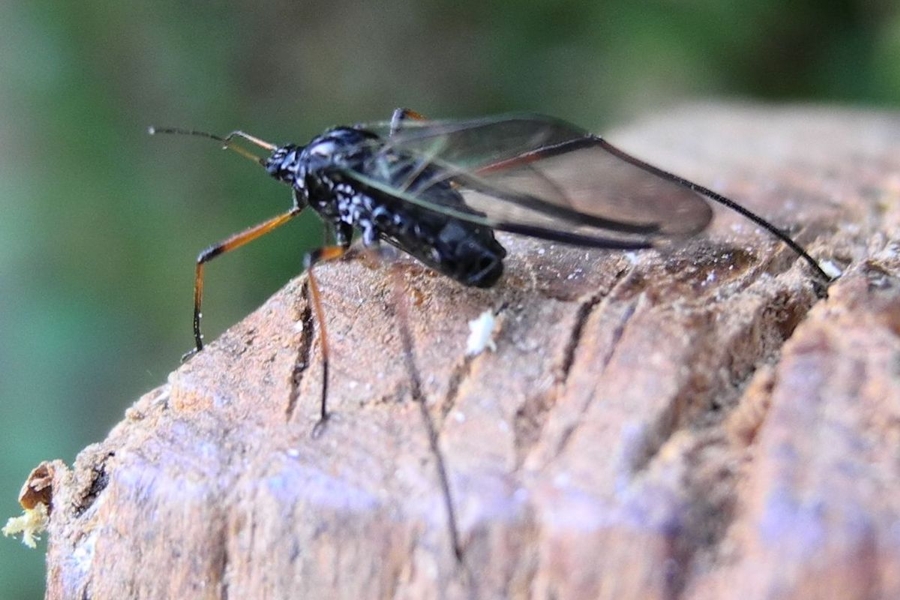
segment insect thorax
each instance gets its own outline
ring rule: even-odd
[[[497,242],[491,229],[413,204],[403,198],[405,173],[376,168],[380,160],[409,164],[401,156],[384,151],[378,137],[367,131],[339,127],[315,138],[304,148],[288,147],[279,157],[283,163],[276,168],[267,168],[271,174],[287,174],[282,180],[293,185],[299,196],[336,230],[340,243],[351,226],[361,232],[364,244],[371,246],[383,239],[439,272],[469,286],[488,287],[496,283],[503,271],[502,261],[506,254],[505,249]],[[417,198],[438,208],[450,206],[468,211],[462,196],[445,181],[421,191]],[[384,187],[371,188],[352,176],[354,172],[379,181]],[[430,166],[420,171],[423,178],[431,177],[436,167]],[[397,195],[385,190],[398,189]]]

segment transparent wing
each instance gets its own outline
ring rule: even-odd
[[[362,183],[426,209],[494,228],[541,238],[602,247],[637,248],[693,235],[704,229],[713,215],[709,203],[686,182],[620,152],[602,139],[562,121],[535,115],[510,116],[469,121],[403,121],[400,129],[391,133],[387,123],[360,126],[382,136],[366,161],[346,173]],[[435,200],[448,196],[434,191],[449,184],[462,195],[464,204]]]

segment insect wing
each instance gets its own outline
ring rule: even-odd
[[[664,241],[688,237],[704,229],[713,215],[707,200],[684,185],[659,175],[623,158],[602,139],[562,121],[533,114],[467,121],[403,121],[401,129],[390,134],[383,124],[374,131],[389,136],[366,164],[350,176],[427,209],[503,230],[541,238],[602,247],[640,248]],[[429,189],[449,181],[463,196],[466,206],[439,206],[430,199]]]

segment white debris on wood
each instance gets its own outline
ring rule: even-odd
[[[492,338],[496,319],[492,310],[487,310],[482,313],[476,319],[469,321],[470,334],[467,340],[466,356],[475,356],[487,349],[492,351],[496,351],[496,346]]]
[[[834,279],[842,275],[842,270],[832,261],[830,260],[820,261],[820,266],[825,273],[830,277]]]

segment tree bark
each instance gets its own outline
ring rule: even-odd
[[[71,469],[54,462],[48,559],[48,598],[733,598],[869,598],[900,598],[900,191],[900,114],[802,106],[703,105],[686,108],[606,136],[626,151],[717,190],[790,231],[813,255],[845,270],[823,298],[811,270],[781,243],[733,213],[719,209],[708,235],[677,248],[631,253],[576,248],[500,234],[509,254],[502,282],[492,290],[468,290],[408,259],[375,266],[358,254],[318,268],[331,356],[330,421],[321,436],[312,437],[322,385],[321,343],[301,275],[136,403],[104,442],[84,449]],[[447,470],[460,538],[462,561],[454,557],[442,490],[403,352],[401,325],[410,330],[414,363]],[[466,357],[467,323],[486,310],[496,311],[495,349]],[[405,307],[396,306],[395,286],[402,287]]]

